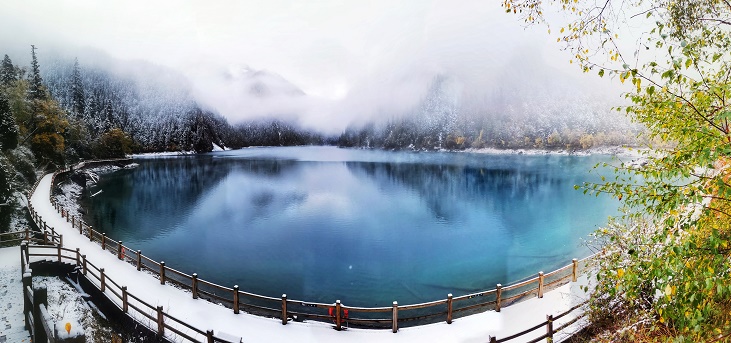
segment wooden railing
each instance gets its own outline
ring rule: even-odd
[[[515,334],[499,339],[491,336],[488,341],[491,343],[498,343],[507,342],[522,337],[540,329],[545,327],[546,333],[538,337],[532,338],[534,339],[525,342],[530,343],[536,343],[544,339],[548,342],[553,342],[554,336],[557,333],[565,329],[585,316],[584,312],[554,329],[554,322],[560,319],[576,310],[580,309],[588,303],[584,302],[583,303],[576,305],[568,310],[557,315],[546,315],[547,320],[535,326]]]
[[[105,274],[104,268],[100,268],[91,261],[87,259],[86,255],[81,254],[79,249],[74,250],[55,245],[30,245],[24,242],[21,246],[21,271],[23,275],[30,271],[32,260],[47,260],[50,256],[54,262],[75,264],[80,269],[80,276],[84,277],[101,292],[112,301],[118,311],[122,312],[161,337],[166,336],[166,332],[172,333],[172,341],[179,341],[183,339],[190,342],[227,343],[240,343],[228,341],[224,338],[216,337],[213,330],[202,330],[174,317],[165,311],[163,306],[154,306],[146,302],[137,296],[127,291],[127,287],[122,285]]]
[[[499,284],[493,289],[457,296],[447,293],[447,298],[418,304],[400,305],[396,300],[388,307],[360,307],[344,305],[338,300],[331,304],[289,299],[285,293],[280,297],[264,296],[240,290],[238,286],[226,287],[198,278],[198,273],[188,274],[169,267],[163,261],[158,262],[142,254],[141,250],[136,250],[110,238],[104,233],[100,233],[77,217],[72,216],[51,197],[50,201],[61,216],[90,241],[99,243],[102,249],[116,255],[118,259],[134,265],[138,271],[146,271],[158,277],[161,284],[169,283],[191,292],[193,299],[200,298],[229,307],[237,314],[242,310],[254,314],[279,318],[284,326],[290,320],[298,320],[309,319],[333,323],[337,331],[352,324],[364,327],[389,328],[396,334],[401,323],[423,323],[441,318],[449,324],[458,316],[463,316],[492,309],[498,312],[504,307],[534,297],[542,298],[544,293],[549,290],[570,282],[576,282],[578,275],[589,267],[592,256],[579,260],[573,259],[570,264],[546,274],[540,272],[535,276],[507,286]],[[49,228],[40,216],[29,206],[33,218],[44,228]],[[69,171],[69,168],[54,173],[52,187],[56,176]]]
[[[71,336],[63,338],[58,337],[58,333],[54,329],[54,324],[51,317],[48,313],[47,306],[47,289],[45,285],[41,285],[37,288],[32,285],[32,274],[31,270],[24,266],[22,278],[24,307],[23,313],[25,318],[26,328],[30,333],[33,342],[46,342],[53,343],[76,342],[85,342],[86,338],[82,328],[80,335]],[[26,261],[21,251],[21,260]],[[75,325],[80,325],[76,322]]]
[[[19,231],[6,233],[0,233],[0,246],[11,245],[17,245],[24,241],[28,241],[43,244],[51,244],[55,243],[58,244],[62,243],[63,239],[62,235],[55,234],[55,230],[35,231],[27,228],[23,231]]]

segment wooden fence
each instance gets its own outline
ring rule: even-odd
[[[105,274],[104,268],[98,267],[77,249],[75,250],[64,248],[60,245],[31,245],[24,242],[21,246],[21,271],[24,276],[31,268],[31,258],[43,260],[51,259],[58,263],[68,263],[76,265],[80,271],[80,275],[84,277],[115,304],[118,310],[128,315],[140,324],[155,332],[161,337],[165,336],[167,332],[171,332],[175,342],[182,338],[189,342],[228,343],[240,343],[228,341],[215,335],[213,330],[201,330],[176,318],[165,312],[163,306],[153,306],[128,291],[126,286],[122,286],[116,281]]]
[[[24,265],[22,269],[23,273],[22,278],[23,287],[24,313],[26,328],[31,334],[32,342],[69,343],[86,342],[85,334],[78,335],[72,337],[60,338],[55,329],[47,309],[47,288],[43,285],[37,288],[32,286],[32,271]],[[21,259],[23,264],[27,261],[23,255],[23,251],[27,251],[25,243],[23,249],[21,249]]]
[[[365,327],[390,328],[395,334],[400,326],[409,324],[416,325],[428,322],[445,321],[449,324],[456,318],[475,313],[491,310],[498,312],[505,306],[535,297],[542,298],[544,293],[549,290],[570,282],[576,282],[578,275],[589,267],[592,256],[579,260],[575,259],[563,267],[548,273],[539,272],[534,277],[506,286],[499,284],[493,289],[457,296],[450,294],[444,299],[416,304],[400,304],[395,300],[391,306],[379,307],[360,307],[343,305],[339,299],[330,304],[290,299],[285,293],[280,297],[264,296],[240,290],[238,286],[226,287],[199,278],[197,273],[188,274],[169,267],[163,261],[158,262],[144,255],[140,251],[124,245],[122,241],[115,241],[102,232],[101,233],[69,213],[51,197],[49,200],[62,217],[90,241],[99,243],[102,249],[116,255],[118,259],[134,265],[138,271],[146,271],[156,276],[162,285],[168,283],[190,292],[194,299],[200,298],[229,307],[237,314],[242,310],[253,314],[279,318],[284,326],[291,320],[299,321],[306,319],[328,322],[332,322],[337,330],[350,325]],[[51,230],[34,209],[29,205],[30,214],[43,230]],[[53,174],[52,188],[57,175],[71,171],[66,168]]]
[[[588,303],[584,302],[583,303],[576,305],[568,310],[557,315],[546,315],[546,321],[518,333],[499,339],[497,337],[489,336],[489,343],[498,343],[507,342],[522,337],[545,327],[546,333],[538,337],[537,337],[525,342],[528,343],[537,343],[544,339],[550,343],[554,342],[554,335],[564,330],[585,316],[583,312],[579,315],[557,327],[554,328],[554,322],[573,312],[582,308],[582,307]]]
[[[55,230],[35,231],[27,228],[23,231],[19,231],[6,233],[0,233],[0,246],[4,246],[8,245],[13,246],[17,245],[21,242],[26,241],[33,242],[41,244],[62,243],[63,239],[62,235],[56,235]]]

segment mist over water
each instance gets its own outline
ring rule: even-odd
[[[527,278],[541,270],[549,271],[590,253],[581,243],[583,237],[604,223],[617,207],[612,199],[588,197],[572,187],[599,177],[588,173],[594,164],[609,157],[546,155],[537,156],[454,153],[402,153],[317,147],[295,148],[254,148],[195,156],[138,160],[139,168],[104,175],[97,187],[104,192],[88,200],[90,224],[114,238],[158,261],[163,260],[169,266],[228,287],[238,284],[242,290],[277,297],[286,292],[289,298],[330,303],[337,299],[354,306],[388,306],[394,299],[404,304],[440,299],[450,292],[456,296]]]

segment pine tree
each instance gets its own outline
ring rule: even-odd
[[[29,97],[30,100],[43,100],[46,96],[45,90],[42,83],[42,79],[40,75],[40,70],[35,51],[36,47],[31,44],[32,50],[31,75],[28,77],[30,78]]]
[[[85,107],[85,101],[84,90],[80,71],[80,67],[77,59],[76,58],[73,68],[71,78],[71,100],[72,110],[75,116],[79,117],[83,114]]]
[[[15,68],[13,65],[11,60],[7,54],[4,57],[4,58],[0,67],[0,83],[5,86],[9,87],[13,85],[13,83],[17,81],[17,73]]]
[[[8,100],[4,96],[0,94],[0,148],[3,150],[7,150],[16,148],[18,143],[18,130],[13,116],[10,110],[10,106]]]

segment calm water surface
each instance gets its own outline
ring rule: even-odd
[[[445,298],[447,293],[460,295],[523,279],[541,270],[548,271],[590,254],[580,242],[616,211],[617,204],[609,198],[586,196],[572,186],[599,178],[589,171],[595,163],[610,159],[605,156],[544,156],[393,152],[343,149],[332,147],[298,147],[294,148],[255,148],[186,157],[138,159],[139,168],[106,174],[91,192],[104,191],[87,201],[92,224],[114,238],[171,267],[228,287],[238,284],[242,290],[277,297],[286,292],[290,298],[330,303],[338,299],[351,306],[389,306],[393,300],[406,304]]]

